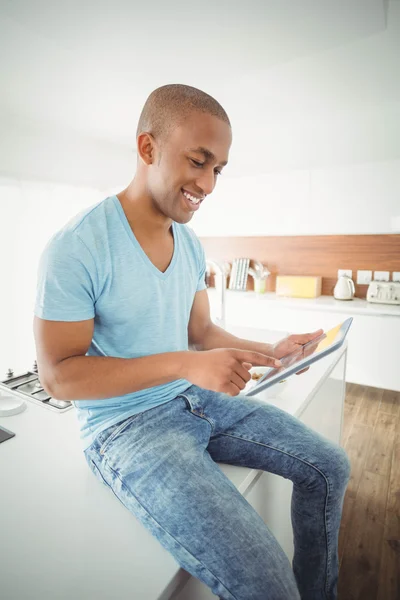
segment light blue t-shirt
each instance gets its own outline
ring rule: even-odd
[[[58,321],[79,321],[94,318],[94,335],[87,355],[132,358],[162,353],[188,350],[188,326],[190,314],[196,292],[205,289],[205,255],[201,244],[194,232],[187,226],[173,222],[174,250],[172,259],[164,274],[154,266],[136,239],[117,196],[112,196],[81,213],[50,239],[42,255],[39,268],[35,314],[42,319]],[[99,432],[133,415],[169,401],[192,385],[188,380],[178,379],[171,382],[113,398],[74,401],[80,426],[82,440],[85,449],[91,444]]]

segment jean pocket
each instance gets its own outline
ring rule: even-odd
[[[115,428],[112,432],[103,442],[101,446],[99,451],[100,455],[104,455],[105,452],[111,442],[117,438],[117,436],[121,434],[130,424],[134,420],[144,413],[138,413],[128,418]]]
[[[181,398],[185,401],[187,407],[192,413],[195,409],[195,407],[193,401],[188,397],[189,396],[182,393],[176,397],[176,399]]]

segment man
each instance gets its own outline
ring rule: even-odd
[[[188,572],[206,583],[218,597],[231,600],[315,600],[336,598],[338,567],[337,546],[343,499],[349,476],[349,461],[344,451],[281,410],[239,395],[250,378],[250,365],[269,365],[322,333],[290,336],[275,346],[238,339],[211,323],[205,280],[205,257],[201,244],[187,224],[213,189],[228,158],[232,130],[226,113],[216,100],[196,88],[183,85],[169,85],[156,89],[146,101],[137,128],[137,172],[126,189],[77,216],[52,238],[45,250],[40,265],[34,326],[40,378],[45,388],[54,397],[75,402],[87,464]],[[295,548],[293,567],[263,521],[220,470],[217,461],[271,471],[293,481],[292,514]]]

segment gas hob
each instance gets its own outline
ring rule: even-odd
[[[0,382],[0,401],[2,394],[11,396],[15,395],[23,399],[27,399],[48,409],[57,412],[65,412],[73,407],[71,402],[56,399],[50,396],[44,389],[40,381],[37,369],[36,361],[32,370],[15,376],[12,368],[8,370],[6,379]]]

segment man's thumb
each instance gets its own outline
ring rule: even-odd
[[[243,362],[242,364],[244,368],[247,368],[245,369],[250,370],[252,368],[252,364],[247,362]]]

